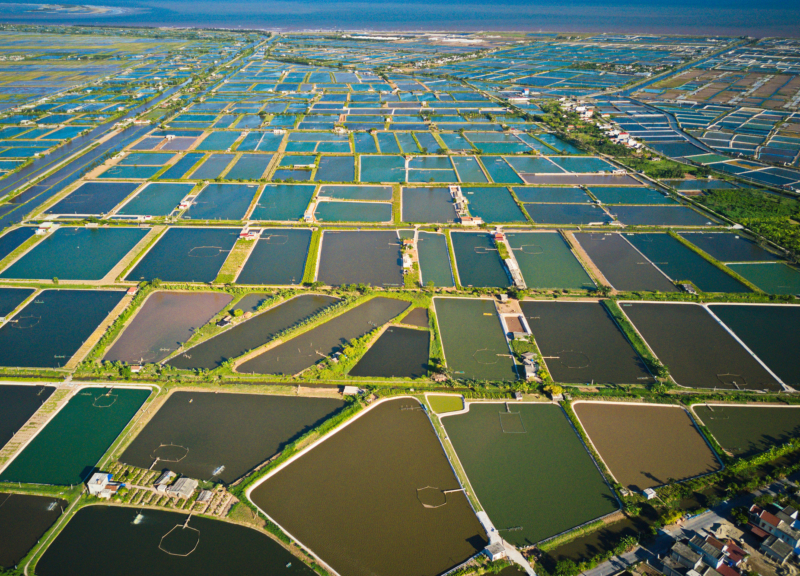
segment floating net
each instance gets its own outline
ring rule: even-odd
[[[189,448],[181,445],[171,444],[162,444],[153,451],[150,456],[154,460],[163,462],[176,463],[181,461],[187,457],[189,452]]]
[[[161,538],[158,548],[169,555],[183,557],[189,556],[196,550],[199,544],[200,536],[200,531],[194,528],[188,526],[189,518],[187,518],[186,523],[182,525],[176,525]]]
[[[204,246],[200,247],[194,247],[189,251],[188,256],[195,258],[212,258],[220,255],[223,251],[221,247],[209,246]]]
[[[523,434],[527,432],[519,412],[499,412],[499,416],[501,428],[504,433],[517,434]]]
[[[572,369],[580,369],[588,367],[590,364],[590,360],[589,356],[582,352],[571,350],[565,350],[567,351],[562,351],[557,355],[560,362],[564,367]]]

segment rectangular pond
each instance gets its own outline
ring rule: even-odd
[[[10,288],[0,287],[0,318],[4,318],[11,313],[30,296],[36,291],[34,289],[22,288]]]
[[[25,242],[35,235],[36,227],[20,227],[10,231],[0,236],[0,260],[4,259]]]
[[[55,390],[53,386],[0,385],[0,450],[16,434],[34,414],[49,398]],[[4,566],[1,561],[0,566]]]
[[[350,341],[360,337],[381,326],[398,315],[409,307],[409,302],[382,297],[375,297],[316,327],[276,346],[239,365],[236,370],[241,373],[274,374],[296,374],[312,366],[321,360],[340,350]]]
[[[140,183],[122,182],[87,182],[82,184],[76,189],[54,205],[47,209],[46,213],[56,215],[102,215],[107,213],[139,187]]]
[[[527,222],[525,216],[506,187],[463,187],[462,192],[467,200],[470,214],[482,218],[484,222],[499,223]]]
[[[535,224],[573,225],[606,224],[613,220],[600,207],[594,204],[543,204],[527,203],[523,206]]]
[[[470,402],[467,413],[442,417],[442,422],[479,501],[504,539],[517,547],[529,547],[540,541],[617,510],[619,503],[561,408],[550,404],[484,403]]]
[[[199,392],[173,392],[120,457],[121,462],[146,469],[167,468],[181,475],[205,480],[210,478],[229,484],[280,452],[285,446],[321,423],[344,406],[344,402],[338,399],[274,396],[250,394]],[[222,466],[222,471],[213,473]]]
[[[796,362],[797,343],[796,334],[800,321],[800,307],[793,305],[734,305],[710,304],[707,309],[719,319],[775,374],[786,384],[796,389],[800,388],[800,363]]]
[[[231,228],[170,228],[144,256],[126,277],[127,281],[137,281],[158,279],[171,282],[213,282],[238,238],[239,230]]]
[[[315,185],[291,184],[269,184],[264,187],[250,216],[250,220],[275,221],[289,221],[298,220],[302,218],[314,194]]]
[[[609,212],[624,224],[634,226],[711,226],[719,224],[715,220],[688,207],[677,206],[609,206]]]
[[[696,388],[708,388],[766,390],[778,391],[782,388],[771,375],[701,306],[693,304],[643,303],[620,303],[622,309],[659,359],[667,366],[673,378],[679,385]]]
[[[351,200],[391,201],[393,196],[393,191],[391,187],[387,186],[369,186],[347,185],[322,185],[318,193],[318,197],[327,197],[336,199]]]
[[[392,221],[392,204],[385,202],[328,201],[322,201],[316,204],[315,217],[319,222],[354,222],[377,223],[386,223]]]
[[[436,297],[434,301],[437,320],[447,365],[457,378],[467,379],[509,381],[517,380],[517,372],[493,301],[485,299],[441,298]]]
[[[740,263],[728,264],[729,268],[764,291],[771,294],[796,295],[800,294],[800,269],[785,263],[778,262],[774,263]]]
[[[286,228],[284,229],[263,229],[242,270],[235,281],[239,284],[264,285],[296,285],[302,282],[304,271],[312,234],[311,230]]]
[[[122,299],[125,293],[121,291],[99,290],[45,290],[39,294],[12,318],[0,327],[0,366],[15,367],[56,368],[64,366]]]
[[[79,510],[53,542],[37,564],[36,571],[42,576],[69,576],[76,565],[88,574],[104,574],[108,576],[122,576],[130,573],[130,567],[135,565],[138,572],[152,576],[168,576],[178,574],[191,574],[195,576],[213,576],[226,573],[244,576],[256,576],[264,574],[284,574],[288,576],[315,576],[315,572],[264,533],[242,525],[170,511],[101,505],[94,505]]]
[[[676,406],[648,404],[588,402],[573,403],[573,409],[590,440],[615,479],[624,486],[636,492],[670,483],[717,471],[722,466],[685,409]]]
[[[80,389],[46,426],[0,474],[0,481],[56,485],[75,485],[83,482],[94,472],[95,466],[117,437],[128,424],[152,392],[149,388],[130,389],[90,387]]]
[[[722,262],[774,262],[779,260],[778,256],[766,250],[753,241],[737,234],[727,233],[719,233],[683,232],[681,236],[714,258]]]
[[[68,505],[68,501],[50,496],[41,496],[24,494],[0,493],[0,537],[2,541],[0,548],[0,569],[14,569],[40,540],[60,516],[62,512]]]
[[[199,220],[239,220],[243,219],[254,197],[258,190],[258,186],[254,184],[220,184],[212,183],[207,186],[195,197],[190,208],[184,213],[183,218]]]
[[[648,384],[654,380],[641,359],[602,302],[532,301],[523,301],[521,307],[550,373],[556,382],[573,383]]]
[[[613,288],[622,291],[652,291],[673,292],[678,290],[674,283],[640,253],[623,235],[615,233],[574,233],[574,237]]]
[[[329,285],[357,284],[361,283],[377,286],[403,286],[402,260],[400,241],[395,231],[329,231],[323,231],[321,251],[319,257],[317,279]]]
[[[60,228],[47,236],[23,256],[0,274],[1,279],[29,279],[40,280],[56,278],[63,280],[99,280],[106,276],[121,259],[148,234],[149,229],[137,228],[109,227],[111,228]]]
[[[556,289],[595,290],[595,284],[572,252],[569,245],[559,232],[507,232],[506,239],[512,250],[522,273],[528,288],[539,289]]]
[[[349,373],[350,376],[363,377],[398,378],[422,378],[428,375],[430,335],[429,331],[395,326],[389,326]]]
[[[105,354],[104,361],[119,361],[131,364],[142,364],[159,362],[173,352],[191,337],[193,333],[208,322],[232,300],[232,295],[217,292],[201,293],[189,293],[157,291],[148,296],[144,304],[116,341]]]
[[[511,285],[510,279],[491,235],[487,233],[459,232],[451,232],[451,237],[459,279],[462,286],[491,287],[505,288]]]
[[[302,294],[256,315],[248,320],[237,324],[232,328],[191,348],[167,362],[171,366],[182,369],[206,369],[211,370],[220,366],[227,360],[236,358],[267,343],[279,333],[317,314],[339,300],[328,296],[309,294]]]
[[[442,234],[423,232],[419,232],[417,238],[417,250],[420,267],[421,283],[426,286],[431,285],[437,287],[454,287],[454,283],[446,237]]]
[[[437,575],[449,570],[482,550],[489,541],[456,478],[427,415],[416,399],[400,398],[381,402],[267,479],[251,492],[250,497],[257,506],[339,573],[351,576],[407,576],[411,574]]]
[[[737,457],[751,457],[772,447],[783,444],[800,435],[800,407],[788,406],[747,405],[695,404],[691,409],[724,449]]]
[[[726,292],[735,293],[750,292],[750,289],[732,276],[721,270],[668,234],[659,233],[627,234],[626,239],[651,262],[655,265],[674,281],[689,280],[701,290],[707,292]]]
[[[457,219],[453,198],[448,189],[441,187],[436,188],[418,187],[404,187],[402,191],[402,218],[404,222],[439,223],[454,223]]]
[[[168,183],[157,182],[148,184],[131,199],[116,211],[116,215],[135,215],[168,216],[177,208],[183,198],[189,194],[193,188],[194,184]]]

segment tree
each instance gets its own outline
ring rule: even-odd
[[[740,506],[735,508],[731,511],[731,515],[736,524],[741,525],[746,525],[749,521],[748,508]]]
[[[577,576],[579,572],[578,566],[571,560],[568,559],[559,561],[556,565],[555,570],[556,576]]]
[[[552,396],[557,396],[563,393],[563,389],[560,385],[554,384],[549,384],[544,387],[544,391],[548,393]]]

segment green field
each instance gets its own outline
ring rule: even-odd
[[[73,485],[82,483],[94,471],[94,467],[132,418],[150,394],[150,389],[121,389],[87,388],[79,391],[0,475],[0,481],[56,485]]]
[[[461,411],[464,407],[463,398],[459,395],[428,395],[426,397],[433,411],[438,414],[442,414],[450,412]]]
[[[736,456],[750,456],[769,449],[771,446],[783,444],[791,438],[800,436],[800,407],[770,406],[742,406],[698,405],[691,408],[724,449]]]
[[[604,480],[561,408],[553,404],[471,403],[468,413],[441,418],[442,422],[481,504],[504,539],[518,547],[525,547],[617,510],[619,506],[614,494]]]

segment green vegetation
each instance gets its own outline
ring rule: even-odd
[[[438,414],[443,414],[462,410],[464,407],[464,401],[461,395],[443,395],[433,394],[426,397],[433,411]]]
[[[796,262],[800,255],[800,201],[757,190],[747,189],[717,189],[707,191],[705,195],[697,198],[698,203],[728,218],[744,225],[756,233],[788,250],[792,259]]]
[[[651,373],[658,379],[666,380],[669,376],[668,368],[662,364],[660,360],[652,353],[638,332],[622,311],[615,300],[605,299],[602,302],[612,317],[620,328],[624,333],[638,354],[642,357]]]

